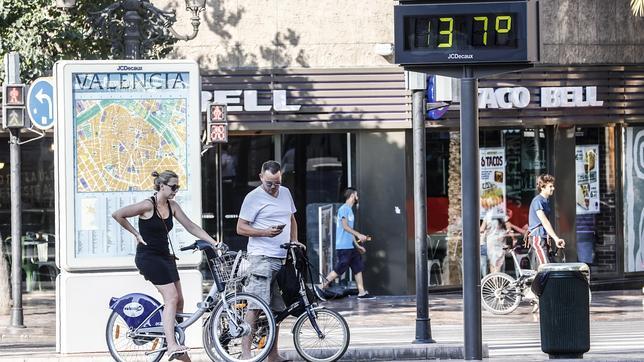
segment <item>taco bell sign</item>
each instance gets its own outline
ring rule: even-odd
[[[281,112],[295,112],[300,110],[301,105],[288,104],[286,90],[271,90],[271,104],[259,104],[258,90],[216,90],[214,91],[202,91],[202,112],[206,112],[208,102],[212,102],[227,105],[228,112],[268,112],[272,111]]]
[[[593,86],[588,86],[584,87],[540,87],[540,106],[543,108],[586,107],[598,107],[603,105],[603,101],[597,99],[597,88]],[[479,109],[498,109],[525,108],[530,104],[531,98],[530,91],[525,87],[503,87],[501,88],[480,88],[478,96],[478,105]]]

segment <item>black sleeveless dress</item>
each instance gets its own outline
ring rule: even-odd
[[[179,277],[174,255],[170,255],[168,233],[173,227],[172,209],[168,200],[169,217],[164,220],[161,218],[157,209],[156,199],[153,195],[152,199],[154,214],[148,219],[143,219],[139,217],[139,232],[143,239],[148,245],[144,245],[139,243],[136,250],[135,263],[141,274],[149,281],[156,285],[161,285],[173,283],[179,280]]]

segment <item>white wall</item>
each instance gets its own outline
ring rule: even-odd
[[[393,12],[394,2],[390,0],[357,0],[351,1],[321,0],[208,0],[206,4],[206,10],[201,16],[202,22],[198,36],[190,41],[177,43],[173,56],[199,60],[202,70],[225,68],[289,68],[306,67],[314,68],[367,67],[390,65],[391,57],[386,58],[375,53],[373,48],[376,43],[393,43]],[[192,29],[183,1],[173,0],[155,0],[154,5],[167,9],[177,9],[178,20],[176,28],[181,34],[189,34]]]
[[[146,281],[138,272],[82,273],[68,273],[63,271],[58,277],[56,293],[57,303],[57,350],[64,354],[94,352],[107,352],[107,346],[105,336],[106,324],[110,314],[109,302],[112,297],[119,297],[136,292],[149,295],[162,303],[162,297],[151,283]],[[185,303],[185,312],[190,313],[196,311],[196,304],[202,300],[202,278],[200,272],[196,270],[181,270],[180,275]],[[198,321],[186,330],[186,345],[193,347],[202,347],[201,338],[201,332],[202,324]]]

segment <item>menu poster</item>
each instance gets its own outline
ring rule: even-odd
[[[598,145],[580,145],[576,147],[575,155],[576,173],[576,215],[589,214],[594,214],[599,213],[600,202],[599,195],[599,160]]]
[[[318,207],[318,213],[319,217],[318,220],[319,242],[319,275],[322,277],[329,274],[333,269],[333,259],[335,248],[335,244],[333,241],[333,203]]]
[[[480,160],[480,219],[487,217],[496,218],[504,218],[506,215],[506,197],[505,168],[506,164],[505,155],[505,148],[482,148],[479,150]]]

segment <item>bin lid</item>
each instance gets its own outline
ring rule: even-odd
[[[589,266],[584,263],[549,263],[543,264],[538,266],[538,272],[564,271],[579,271],[585,273],[589,273]]]

